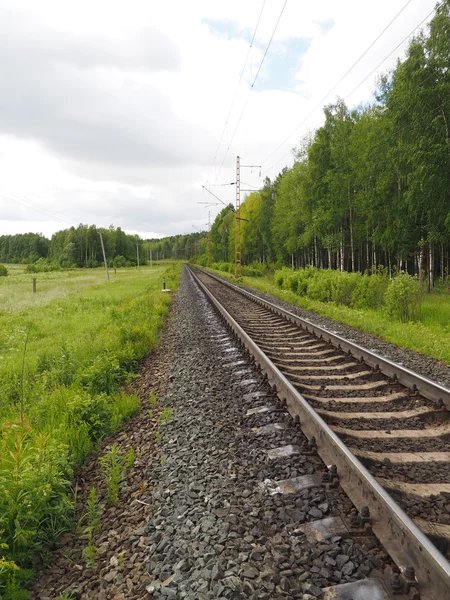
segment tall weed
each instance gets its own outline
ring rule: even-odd
[[[46,274],[35,300],[38,309],[34,314],[27,348],[29,368],[26,377],[14,366],[22,362],[14,349],[21,345],[9,337],[0,341],[1,354],[10,361],[2,360],[0,374],[0,596],[4,594],[19,598],[21,586],[38,554],[50,546],[58,535],[72,524],[73,506],[70,485],[73,468],[81,464],[97,445],[103,436],[117,431],[123,421],[139,409],[139,397],[121,392],[120,384],[133,378],[139,360],[155,346],[171,296],[159,293],[162,274],[171,290],[178,286],[180,265],[127,280],[92,286],[87,292],[81,287],[75,300],[55,292],[53,305],[48,309],[52,296],[41,291],[45,283],[49,288],[60,274]],[[8,323],[8,331],[25,330],[20,313],[14,312],[12,326]],[[124,462],[132,461],[131,454]]]

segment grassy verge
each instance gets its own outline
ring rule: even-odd
[[[450,364],[450,296],[446,292],[427,294],[423,299],[419,317],[416,321],[405,323],[387,317],[385,312],[381,310],[365,309],[355,309],[329,302],[320,302],[304,296],[300,296],[291,291],[282,289],[276,286],[272,276],[256,277],[243,276],[242,281],[244,285],[269,294],[290,303],[336,321],[355,327],[394,344],[417,351]],[[233,281],[234,277],[230,274],[220,271],[213,271],[220,275]]]
[[[137,270],[119,269],[108,284],[101,270],[38,274],[38,293],[33,295],[31,285],[32,276],[17,272],[3,280],[0,290],[0,330],[6,333],[0,343],[0,598],[25,598],[23,589],[37,558],[48,548],[60,533],[72,526],[73,500],[71,482],[74,468],[82,463],[104,435],[117,431],[123,421],[139,409],[139,398],[122,393],[121,384],[133,378],[138,363],[155,345],[171,300],[169,294],[160,292],[164,276],[170,289],[177,289],[181,265]]]

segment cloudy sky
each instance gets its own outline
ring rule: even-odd
[[[358,0],[323,0],[316,2],[273,0],[126,0],[0,0],[0,235],[33,231],[46,235],[79,223],[120,226],[143,237],[193,232],[192,225],[205,230],[209,209],[213,219],[221,207],[201,204],[213,199],[201,186],[205,185],[225,202],[233,201],[233,187],[220,185],[234,181],[236,154],[241,155],[243,164],[261,165],[262,178],[258,168],[242,170],[241,179],[247,188],[259,188],[265,175],[274,178],[283,166],[292,164],[292,149],[303,135],[321,124],[321,109],[314,109],[342,97],[350,107],[370,101],[377,75],[388,70],[405,51],[405,42],[382,65],[378,66],[434,8],[435,0],[380,0],[371,3]],[[336,85],[403,7],[400,15],[343,80]],[[252,48],[250,43],[259,20]]]

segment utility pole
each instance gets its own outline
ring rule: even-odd
[[[208,211],[208,267],[211,267],[211,228],[210,211]]]
[[[137,270],[140,271],[139,253],[139,246],[140,245],[136,244],[137,252]]]
[[[261,169],[261,165],[240,165],[240,156],[236,156],[236,194],[235,223],[236,223],[235,230],[235,276],[238,277],[241,275],[241,268],[242,264],[241,257],[241,228],[240,224],[242,220],[248,221],[240,217],[240,210],[241,206],[240,195],[241,190],[240,183],[240,168],[257,168]]]
[[[240,221],[240,158],[241,157],[237,156],[236,161],[236,197],[235,218],[236,216],[235,225],[235,277],[239,277],[241,274],[241,254]]]
[[[107,262],[106,257],[104,245],[101,230],[99,233],[100,237],[102,250],[103,254],[104,262],[106,273],[107,280],[110,281]]]

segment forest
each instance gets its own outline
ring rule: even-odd
[[[372,273],[383,267],[390,273],[404,271],[415,275],[431,289],[436,278],[448,278],[450,257],[450,1],[446,0],[439,6],[429,26],[410,41],[404,60],[398,62],[392,71],[379,77],[372,103],[350,109],[341,98],[324,108],[324,124],[298,142],[293,167],[284,168],[273,181],[266,178],[261,189],[247,196],[241,207],[242,262],[294,267],[311,266],[342,271]],[[91,267],[100,265],[102,259],[99,232],[103,233],[108,261],[121,260],[130,265],[136,264],[138,247],[142,261],[163,258],[178,258],[203,263],[234,260],[236,214],[231,203],[218,214],[211,227],[209,245],[206,232],[168,237],[158,240],[145,240],[125,233],[120,228],[98,229],[94,226],[81,225],[57,233],[49,240],[35,234],[0,237],[0,262],[32,262],[42,258],[64,266]]]
[[[297,267],[312,266],[346,271],[375,272],[380,266],[416,274],[432,288],[436,277],[448,277],[450,240],[450,2],[446,1],[438,9],[428,28],[410,42],[405,60],[398,63],[392,72],[379,78],[373,104],[350,110],[341,99],[325,107],[325,121],[322,127],[300,141],[292,168],[285,168],[274,181],[266,179],[261,190],[248,196],[241,209],[242,255],[244,264],[254,261]],[[212,261],[233,261],[235,218],[233,206],[221,210],[211,229]]]
[[[109,266],[136,266],[139,257],[140,264],[146,264],[151,260],[162,260],[166,258],[191,259],[196,251],[200,254],[205,252],[206,244],[205,240],[206,234],[194,233],[187,235],[178,235],[157,240],[144,240],[139,236],[125,233],[120,227],[98,228],[94,225],[89,226],[81,224],[78,226],[56,232],[50,240],[39,234],[31,233],[0,236],[0,262],[14,264],[18,263],[41,266],[47,265],[56,268],[94,268],[103,264],[100,234],[102,235],[107,259]]]

